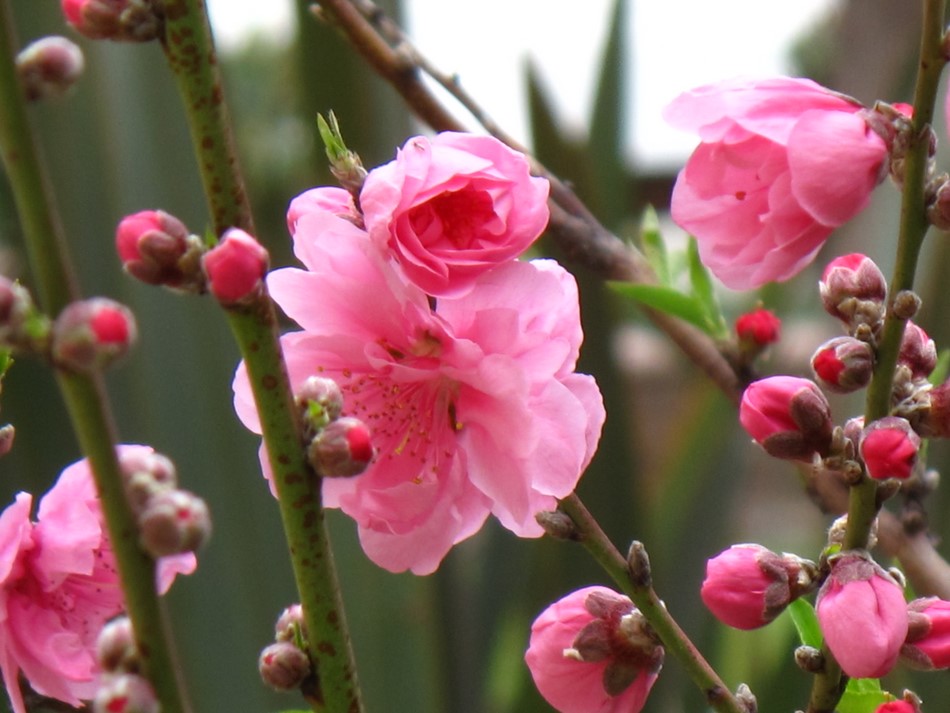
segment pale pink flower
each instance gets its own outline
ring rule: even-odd
[[[833,229],[854,217],[868,202],[871,191],[882,180],[888,152],[886,142],[867,125],[861,104],[805,79],[779,77],[760,80],[736,79],[694,89],[677,97],[664,111],[665,120],[677,128],[698,133],[701,141],[677,179],[671,202],[673,220],[697,238],[701,259],[724,284],[734,289],[751,289],[772,281],[788,280],[812,260]]]
[[[434,571],[452,545],[476,533],[490,512],[517,535],[533,537],[543,534],[533,515],[555,507],[557,498],[570,494],[595,450],[605,415],[601,395],[592,377],[574,372],[581,340],[577,289],[573,278],[553,261],[510,262],[480,276],[471,292],[461,298],[440,298],[434,310],[424,292],[408,283],[364,231],[328,212],[317,211],[299,216],[296,223],[295,252],[309,270],[285,269],[271,273],[267,283],[277,303],[305,330],[284,336],[282,343],[293,387],[297,391],[313,374],[335,379],[344,393],[344,414],[358,417],[368,425],[378,457],[358,477],[323,480],[325,505],[340,508],[357,521],[363,549],[377,564],[394,571],[409,569],[420,574]],[[238,414],[249,428],[260,433],[260,424],[242,365],[234,382]]]
[[[124,604],[110,543],[106,538],[102,516],[88,462],[82,460],[66,468],[55,484],[40,501],[35,525],[30,519],[32,496],[21,492],[0,517],[0,668],[14,713],[26,713],[18,681],[20,671],[36,692],[76,706],[95,695],[95,678],[98,672],[95,656],[97,635],[105,622],[123,610]],[[167,591],[176,573],[190,573],[195,567],[194,555],[190,554],[161,560],[156,582],[161,592]],[[144,446],[119,446],[123,449],[148,449]]]
[[[369,172],[359,197],[367,231],[378,246],[392,251],[409,280],[431,296],[457,295],[469,289],[479,275],[522,254],[543,231],[550,216],[546,201],[550,185],[546,179],[531,176],[527,158],[492,137],[446,132],[431,138],[412,137],[392,161]]]
[[[637,621],[639,613],[628,598],[604,587],[592,586],[575,591],[551,605],[540,614],[531,627],[530,641],[525,660],[540,693],[559,713],[636,713],[641,710],[658,675],[663,659],[663,649],[647,636]]]
[[[820,590],[816,603],[816,613],[825,641],[844,672],[852,678],[878,678],[885,675],[893,668],[908,632],[908,613],[901,586],[877,565],[862,555],[844,554],[832,563],[831,572]]]

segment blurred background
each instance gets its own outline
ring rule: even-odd
[[[176,460],[184,486],[204,496],[213,510],[215,533],[194,576],[180,579],[167,598],[196,711],[270,712],[303,707],[297,697],[272,694],[257,680],[256,656],[272,637],[273,621],[295,597],[276,507],[259,472],[256,438],[238,424],[231,408],[230,384],[238,355],[216,305],[143,286],[124,275],[113,250],[114,226],[123,215],[147,208],[165,208],[200,234],[209,223],[183,116],[159,47],[78,41],[87,54],[87,75],[69,99],[33,108],[85,295],[108,295],[131,305],[140,321],[140,344],[130,359],[107,377],[122,441],[149,444]],[[541,160],[574,186],[606,226],[630,238],[647,203],[664,212],[675,174],[691,147],[691,138],[673,135],[658,118],[663,104],[692,86],[739,74],[789,73],[814,79],[866,102],[910,100],[918,30],[917,4],[874,0],[814,0],[786,3],[619,0],[588,2],[388,2],[383,8],[406,22],[420,49],[446,71],[455,72],[491,115],[532,147]],[[610,414],[598,456],[581,482],[580,495],[622,549],[635,537],[651,552],[657,591],[732,687],[747,681],[765,712],[803,708],[809,681],[792,663],[794,632],[786,616],[760,632],[733,632],[714,621],[697,598],[705,560],[734,542],[757,541],[775,550],[817,557],[829,520],[809,503],[792,468],[766,457],[738,428],[733,405],[630,305],[613,295],[585,269],[568,264],[581,283],[586,338],[580,370],[597,375]],[[454,550],[433,576],[393,575],[372,566],[358,546],[352,521],[331,511],[331,527],[366,705],[370,713],[505,713],[550,711],[535,691],[522,661],[531,620],[548,604],[576,587],[608,581],[580,548],[563,542],[519,540],[493,523]],[[393,91],[371,73],[335,33],[312,18],[306,1],[264,4],[217,0],[212,17],[222,42],[226,89],[259,233],[278,266],[293,262],[283,217],[289,198],[314,185],[331,183],[314,131],[316,112],[335,111],[348,143],[370,167],[389,160],[407,137],[420,131]],[[17,426],[16,448],[0,462],[0,504],[21,489],[40,495],[79,454],[53,380],[42,366],[22,359],[4,382],[0,418]],[[784,335],[761,370],[804,375],[813,349],[838,329],[820,310],[816,286],[822,257],[811,269],[785,285],[768,287],[760,294],[720,294],[731,319],[761,300],[784,321]],[[833,237],[824,257],[861,250],[890,272],[897,224],[897,191],[884,184],[867,210]],[[940,346],[950,338],[950,297],[942,282],[949,263],[946,236],[933,235],[921,263],[922,325]],[[644,709],[651,713],[703,711],[700,694],[671,660]],[[12,0],[22,43],[51,32],[68,34],[56,2]],[[0,251],[4,272],[29,282],[7,185],[0,175]],[[931,703],[950,699],[950,680],[898,670],[884,682],[895,693],[909,686]],[[939,491],[929,510],[937,537],[950,530],[947,493]],[[839,423],[862,410],[859,399],[832,402]],[[938,443],[929,452],[938,469],[949,455]],[[672,244],[682,238],[668,225]]]

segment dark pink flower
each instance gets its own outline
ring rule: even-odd
[[[698,133],[701,141],[677,179],[671,202],[673,220],[696,237],[703,262],[730,288],[749,289],[792,277],[810,262],[834,228],[853,218],[868,202],[871,191],[882,179],[888,151],[885,141],[867,125],[860,103],[804,79],[781,77],[760,80],[736,79],[698,88],[677,97],[666,109],[663,116],[675,127]]]
[[[224,233],[219,243],[202,256],[202,267],[207,277],[209,290],[223,304],[235,304],[255,294],[263,285],[263,279],[267,271],[269,259],[266,249],[252,236],[243,230],[232,228]]]
[[[532,625],[530,641],[525,659],[538,690],[548,703],[561,713],[636,713],[642,709],[662,665],[663,649],[645,632],[641,616],[628,598],[604,587],[592,586],[573,592],[545,609]]]
[[[886,674],[893,668],[908,632],[908,613],[901,586],[877,565],[863,556],[855,554],[844,554],[832,563],[831,572],[819,592],[816,604],[817,617],[827,645],[845,673],[852,678],[878,678]]]
[[[912,474],[921,442],[920,438],[905,419],[897,417],[886,417],[877,420],[865,427],[859,443],[859,451],[870,477],[879,480],[890,478],[906,479]]]
[[[919,713],[919,708],[906,700],[897,700],[884,703],[877,707],[874,713]]]
[[[17,678],[20,671],[36,692],[76,706],[96,693],[96,639],[104,623],[125,608],[112,550],[106,534],[90,468],[85,460],[67,466],[54,486],[41,498],[35,524],[30,519],[32,497],[26,493],[18,494],[14,503],[0,515],[0,667],[14,713],[26,713]],[[193,554],[161,560],[156,585],[164,593],[177,573],[189,573],[196,567]],[[152,450],[144,446],[120,446],[120,451],[140,449]]]
[[[741,423],[749,435],[772,455],[780,458],[810,461],[816,452],[823,456],[830,446],[833,427],[829,405],[826,398],[814,382],[802,378],[787,376],[773,376],[756,381],[749,385],[744,392],[741,400],[739,417]]]
[[[492,137],[446,132],[431,138],[416,137],[409,140],[393,161],[369,172],[359,197],[367,231],[378,246],[392,251],[408,279],[429,295],[444,296],[462,293],[470,288],[479,275],[522,254],[541,233],[548,222],[548,180],[531,176],[527,158]]]
[[[359,477],[323,480],[325,504],[342,509],[357,521],[363,548],[372,560],[392,571],[432,572],[453,544],[475,534],[490,512],[518,536],[541,536],[534,514],[555,508],[557,499],[571,492],[595,450],[605,416],[601,396],[592,377],[574,372],[582,336],[574,278],[552,261],[510,262],[482,275],[465,297],[439,299],[434,310],[424,292],[408,283],[366,234],[344,218],[319,210],[297,217],[294,249],[308,270],[283,269],[270,274],[267,285],[278,304],[304,329],[281,339],[295,391],[314,374],[334,379],[344,393],[344,414],[359,418],[368,425],[378,456]],[[259,433],[260,425],[242,366],[234,382],[236,408],[245,425]]]
[[[767,624],[780,614],[794,597],[792,591],[801,568],[798,558],[783,557],[757,544],[743,544],[733,546],[707,561],[705,578],[701,590],[702,601],[718,619],[729,626],[746,630],[758,628]]]
[[[913,600],[908,604],[909,630],[905,644],[901,650],[901,659],[913,667],[928,670],[945,669],[950,668],[950,602],[934,597]]]

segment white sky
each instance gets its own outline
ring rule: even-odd
[[[524,142],[527,137],[523,65],[528,55],[534,60],[567,125],[581,127],[588,113],[612,0],[587,0],[583,3],[561,0],[408,0],[409,30],[418,48],[444,71],[457,73],[465,86],[497,122]],[[797,0],[791,4],[754,0],[628,0],[633,50],[633,119],[626,133],[629,152],[646,163],[681,163],[696,140],[666,127],[659,112],[677,93],[695,86],[741,74],[762,75],[787,73],[786,52],[791,39],[835,5],[836,0]],[[239,43],[246,33],[255,31],[280,39],[291,35],[291,0],[207,0],[217,39],[226,47]]]

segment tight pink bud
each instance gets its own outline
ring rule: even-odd
[[[875,709],[875,713],[920,713],[920,709],[912,703],[904,700],[900,700],[898,701],[892,701],[882,704]]]
[[[82,52],[76,44],[66,38],[58,36],[47,36],[32,43],[19,53],[16,59],[16,68],[28,100],[33,101],[61,97],[79,80],[84,68],[84,61]]]
[[[828,313],[851,326],[862,323],[874,325],[882,319],[887,285],[884,275],[873,261],[865,255],[855,253],[839,257],[831,261],[824,270],[819,286],[823,306]]]
[[[126,495],[134,512],[138,515],[142,513],[151,499],[159,493],[177,488],[177,471],[171,460],[147,447],[141,447],[127,448],[120,452],[119,458]]]
[[[139,42],[149,41],[159,37],[162,30],[162,18],[155,0],[61,0],[61,5],[67,22],[81,34],[91,39],[106,39]]]
[[[901,659],[910,666],[924,670],[950,669],[950,602],[934,597],[913,600],[908,604],[909,628],[906,642],[901,651]]]
[[[781,320],[772,312],[763,308],[759,308],[742,315],[735,321],[735,330],[738,338],[741,342],[763,347],[778,341],[780,334]]]
[[[898,363],[907,366],[911,371],[913,377],[923,379],[927,378],[937,365],[937,352],[935,342],[918,326],[912,322],[908,322],[905,327],[898,357]]]
[[[343,406],[343,397],[341,389],[333,379],[317,376],[310,376],[295,392],[295,401],[302,414],[307,433],[311,437],[328,424],[340,417]]]
[[[170,555],[196,551],[209,539],[211,532],[211,523],[209,511],[204,501],[199,497],[187,491],[174,489],[161,492],[150,498],[138,519],[141,545],[151,556],[158,558]]]
[[[254,237],[239,229],[233,228],[225,232],[220,242],[203,256],[202,263],[207,278],[210,291],[222,304],[234,304],[252,297],[262,289],[263,279],[268,269],[268,252]]]
[[[287,607],[280,615],[275,625],[275,638],[278,643],[282,641],[294,643],[298,634],[306,641],[307,631],[302,606],[298,603]]]
[[[324,477],[344,477],[357,475],[363,472],[372,460],[375,454],[369,429],[361,420],[351,417],[342,417],[330,423],[318,433],[309,446],[308,456],[318,474]]]
[[[96,642],[96,658],[103,671],[108,673],[127,672],[134,672],[139,662],[139,656],[130,619],[124,614],[106,623],[99,635]]]
[[[148,681],[140,675],[124,673],[122,674],[104,676],[92,704],[93,713],[160,713],[161,707]]]
[[[790,376],[775,376],[759,380],[749,385],[743,394],[740,406],[740,421],[747,432],[773,456],[785,459],[810,461],[815,453],[826,455],[831,444],[833,425],[828,401],[815,383],[809,380]]]
[[[865,387],[870,382],[874,366],[874,349],[868,344],[852,337],[843,336],[831,339],[820,346],[813,356],[811,362],[812,368],[821,385],[832,391],[840,393],[849,393]]]
[[[877,420],[865,427],[859,445],[859,451],[870,477],[879,480],[890,478],[906,479],[911,475],[917,459],[917,454],[921,444],[920,438],[905,419],[897,417],[886,417]]]
[[[831,572],[819,592],[816,604],[817,617],[827,645],[845,673],[852,678],[878,678],[886,674],[893,668],[908,632],[908,614],[901,586],[888,574],[866,556],[851,552],[841,555],[831,562]]]
[[[204,286],[204,277],[200,269],[200,257],[205,248],[198,237],[190,235],[184,224],[172,215],[160,210],[146,210],[127,216],[121,220],[116,230],[115,242],[117,251],[126,272],[145,283],[200,292]]]
[[[56,319],[52,331],[52,359],[57,366],[80,373],[90,373],[101,369],[125,355],[135,340],[137,332],[133,315],[128,308],[110,299],[99,297],[72,303],[65,308]]]
[[[783,611],[790,601],[802,593],[798,585],[799,576],[802,570],[802,561],[792,556],[783,557],[757,544],[743,544],[733,546],[706,562],[706,575],[701,590],[701,596],[708,609],[722,622],[733,627],[746,630],[758,628],[770,622]]]
[[[259,659],[259,672],[265,684],[277,690],[287,691],[299,688],[312,672],[312,666],[306,653],[290,642],[282,641],[270,645],[263,650]]]

